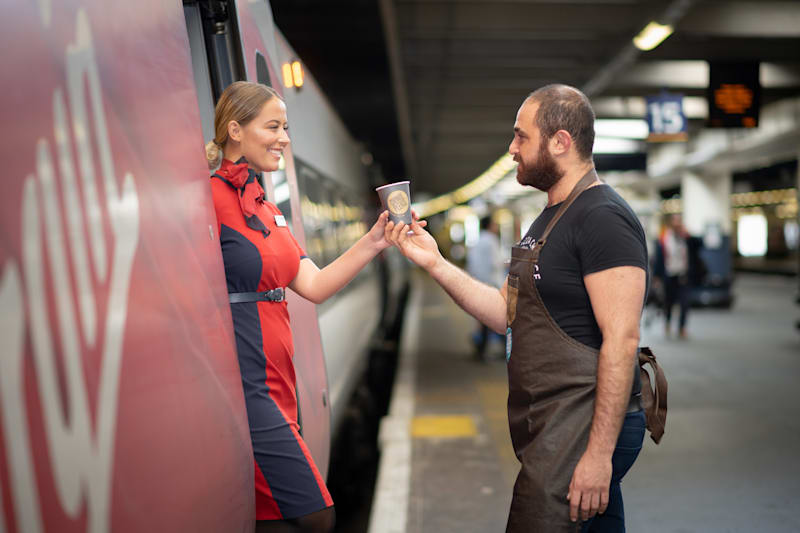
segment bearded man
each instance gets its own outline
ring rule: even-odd
[[[595,115],[586,96],[573,87],[550,84],[531,93],[518,110],[509,152],[518,164],[517,181],[547,192],[548,204],[513,251],[509,274],[500,290],[481,283],[442,258],[434,239],[415,221],[411,225],[411,235],[404,224],[387,224],[385,237],[432,276],[461,307],[494,330],[506,334],[506,354],[509,384],[508,415],[512,443],[522,467],[515,484],[506,532],[624,532],[624,514],[620,482],[640,452],[645,430],[637,368],[640,317],[648,285],[648,263],[645,234],[631,207],[610,187],[598,179],[592,157]]]

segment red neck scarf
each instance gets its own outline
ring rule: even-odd
[[[250,168],[245,158],[241,157],[235,164],[225,159],[216,174],[237,191],[240,207],[248,228],[263,232],[264,238],[270,234],[269,230],[256,215],[256,209],[259,205],[264,203],[264,192],[257,178],[257,172]]]

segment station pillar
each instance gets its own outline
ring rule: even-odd
[[[681,196],[683,216],[683,222],[688,232],[692,235],[700,237],[709,236],[709,232],[718,232],[720,237],[730,236],[731,229],[730,199],[732,184],[732,175],[728,173],[722,173],[715,175],[702,175],[687,171],[682,177],[681,186]]]
[[[730,172],[722,172],[715,174],[700,174],[688,171],[683,174],[681,184],[681,194],[684,225],[690,235],[702,238],[702,244],[698,251],[701,262],[705,268],[702,280],[697,280],[698,285],[692,288],[692,299],[707,305],[715,305],[730,306],[733,300],[730,288],[733,278],[733,252],[731,248],[732,219],[731,221],[730,198],[732,186],[732,176]]]

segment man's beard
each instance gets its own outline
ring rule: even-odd
[[[524,167],[522,161],[519,162],[517,170],[517,180],[520,184],[532,186],[544,192],[546,192],[563,177],[564,172],[559,169],[555,160],[547,150],[547,143],[542,140],[540,146],[538,156],[534,164],[530,167]]]

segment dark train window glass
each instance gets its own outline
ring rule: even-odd
[[[325,230],[326,204],[330,203],[326,200],[326,192],[320,176],[313,169],[299,163],[296,168],[301,191],[301,208],[306,240],[306,252],[318,267],[322,268],[328,263],[326,255]]]
[[[274,200],[277,207],[281,211],[293,233],[294,229],[292,218],[292,214],[289,183],[287,179],[285,169],[280,169],[271,173],[271,177],[274,190]],[[264,175],[268,178],[269,174]]]
[[[265,59],[261,52],[256,51],[256,70],[257,78],[257,82],[268,86],[272,86],[268,67]]]
[[[334,260],[363,236],[369,228],[362,196],[336,182],[299,160],[295,157],[303,223],[306,241],[306,252],[320,269]],[[361,280],[369,278],[373,273],[373,266],[369,263],[339,294],[359,284]]]
[[[325,262],[326,265],[335,260],[339,254],[339,245],[337,236],[338,232],[338,224],[335,206],[335,189],[329,180],[319,179],[317,187],[322,194],[321,210],[320,215]]]
[[[344,251],[342,239],[342,198],[343,191],[330,180],[326,180],[327,195],[329,199],[331,208],[330,211],[329,232],[329,236],[332,242],[329,243],[329,249],[336,257]]]

